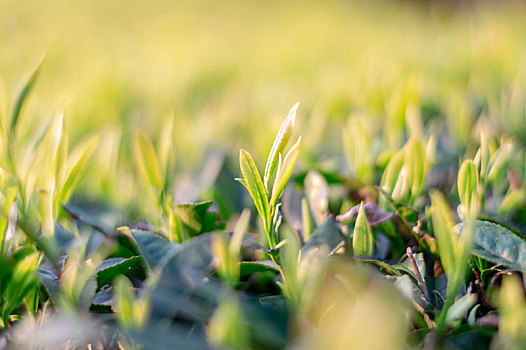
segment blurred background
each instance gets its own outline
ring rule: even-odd
[[[174,120],[176,176],[174,187],[176,201],[189,201],[215,196],[209,191],[226,161],[233,176],[238,175],[237,156],[239,147],[248,149],[262,167],[276,131],[291,107],[300,101],[297,124],[304,141],[298,169],[321,168],[346,173],[349,169],[343,157],[341,130],[351,114],[359,113],[369,120],[372,133],[381,135],[382,145],[373,144],[373,148],[398,150],[407,138],[406,117],[410,111],[417,113],[428,131],[439,135],[445,122],[448,132],[439,136],[452,135],[452,154],[467,151],[480,120],[521,140],[526,134],[524,92],[526,80],[526,6],[524,2],[332,1],[106,1],[98,0],[79,2],[60,0],[23,1],[0,0],[0,105],[4,113],[13,103],[16,92],[45,53],[45,58],[39,80],[23,113],[22,129],[35,133],[63,110],[70,145],[74,146],[92,134],[101,134],[101,146],[75,198],[125,209],[129,218],[141,218],[148,214],[133,163],[131,137],[138,130],[156,140],[170,118]],[[228,203],[220,209],[228,216]]]

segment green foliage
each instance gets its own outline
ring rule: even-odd
[[[365,255],[370,256],[373,254],[374,242],[374,238],[365,213],[363,202],[360,205],[360,207],[356,221],[353,234],[352,246],[354,255]]]
[[[0,44],[6,54],[0,61],[0,151],[0,342],[8,348],[194,349],[487,348],[524,349],[526,244],[526,170],[525,127],[524,8],[510,4],[479,4],[444,12],[444,5],[415,6],[373,2],[359,5],[349,2],[233,3],[199,5],[183,2],[159,4],[57,3],[51,12],[47,3],[33,3],[29,12],[10,0],[0,4],[0,15],[10,40]],[[47,46],[54,42],[44,64],[40,61],[10,100],[6,91],[37,44]],[[301,126],[296,125],[297,103],[292,107],[279,129],[274,115],[299,94],[305,99]],[[141,55],[128,55],[129,39],[141,47]],[[240,145],[251,150],[240,150],[238,165],[231,152]],[[235,38],[226,51],[220,37]],[[232,178],[239,172],[247,193]],[[46,13],[46,22],[33,17],[32,13]],[[432,17],[433,41],[426,29]],[[249,217],[251,202],[259,215]],[[256,165],[266,158],[264,170]],[[301,151],[301,169],[296,168]]]

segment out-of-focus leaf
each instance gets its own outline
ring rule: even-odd
[[[216,262],[212,254],[211,245],[217,234],[209,233],[191,238],[180,245],[180,248],[175,250],[164,260],[159,281],[152,293],[152,312],[158,317],[170,317],[176,315],[189,321],[202,323],[209,319],[217,303],[223,288],[215,279],[209,277],[216,268]]]
[[[279,273],[279,267],[273,262],[269,260],[264,261],[244,261],[240,262],[240,276],[244,276],[251,275],[255,273],[266,272],[270,271]]]
[[[446,324],[450,324],[457,321],[462,319],[464,316],[475,304],[478,298],[476,294],[467,294],[462,297],[455,302],[449,309],[447,313],[446,320]]]
[[[106,236],[114,236],[114,230],[108,227],[100,220],[86,213],[81,209],[76,206],[70,204],[66,205],[62,204],[64,210],[76,220],[82,223],[92,227]]]
[[[210,350],[210,346],[207,341],[204,335],[204,327],[194,325],[190,326],[179,324],[163,322],[152,322],[142,329],[126,331],[125,335],[137,343],[142,345],[144,349],[174,349],[197,350]]]
[[[171,254],[175,250],[180,248],[179,244],[171,242],[160,235],[150,231],[132,230],[130,231],[137,244],[142,256],[150,268],[152,269],[159,265],[163,259]]]
[[[373,203],[364,204],[365,213],[370,226],[374,226],[379,225],[391,219],[394,214],[387,212],[383,210]],[[358,216],[360,205],[356,205],[347,212],[336,217],[336,221],[343,222],[354,219]]]
[[[139,173],[142,177],[145,184],[155,189],[159,190],[163,190],[163,177],[160,166],[159,161],[152,143],[150,139],[141,133],[136,133],[134,139],[134,154],[135,160]]]
[[[401,171],[403,166],[404,158],[404,152],[399,151],[392,156],[387,165],[382,176],[381,183],[381,189],[387,193],[392,194]]]
[[[78,236],[74,233],[64,228],[60,223],[56,223],[55,226],[55,233],[54,231],[55,238],[60,250],[60,254],[65,255],[68,251],[72,249],[77,241]]]
[[[496,264],[501,264],[510,268],[522,271],[526,270],[526,241],[511,231],[504,227],[497,224],[486,221],[477,220],[475,228],[474,243],[472,253],[473,254]],[[461,232],[463,227],[461,223],[458,228]]]
[[[520,280],[515,276],[504,276],[498,299],[498,305],[500,309],[499,335],[505,337],[509,337],[509,340],[513,340],[517,342],[516,346],[520,344],[524,345],[526,340],[526,301],[524,295],[524,287]],[[518,346],[516,347],[512,347],[513,349],[521,347]]]
[[[53,271],[46,269],[41,268],[39,269],[38,270],[38,276],[42,282],[44,286],[51,296],[53,297],[58,293],[59,289],[59,279],[57,275]]]
[[[43,60],[44,56],[42,58],[19,92],[15,102],[11,116],[10,127],[10,134],[13,138],[15,133],[21,111],[24,104],[39,75]]]
[[[113,291],[113,287],[109,286],[104,286],[100,291],[96,293],[93,299],[91,308],[93,311],[94,307],[98,310],[102,310],[109,311],[108,309],[110,309],[114,307]]]
[[[374,245],[373,247],[374,238],[370,227],[368,223],[364,208],[363,203],[361,203],[356,221],[354,228],[352,246],[353,244],[353,251],[354,255],[364,255],[371,256],[373,253]]]
[[[467,320],[468,324],[472,326],[476,325],[475,324],[476,318],[476,313],[481,304],[478,304],[474,306],[469,313]]]
[[[338,244],[342,242],[343,236],[337,223],[333,219],[329,218],[322,225],[318,226],[302,249],[301,252],[301,256],[306,257],[309,252],[322,246],[327,246],[329,252],[333,250]]]
[[[312,170],[307,173],[307,175],[304,180],[305,192],[307,196],[310,209],[317,225],[321,225],[327,218],[328,214],[328,207],[329,187],[324,177],[316,171]]]
[[[134,303],[135,299],[135,295],[133,287],[131,283],[127,278],[123,276],[119,276],[116,280],[113,289],[114,293],[115,303],[118,318],[121,325],[125,328],[130,328],[135,326]]]
[[[100,137],[96,136],[87,140],[73,150],[71,154],[68,158],[65,167],[67,172],[63,181],[62,187],[59,194],[57,195],[56,200],[62,202],[62,201],[67,202],[71,194],[82,178],[89,163],[99,144]]]
[[[174,206],[174,211],[179,219],[182,221],[187,237],[191,237],[218,229],[224,228],[224,223],[219,221],[219,214],[209,211],[210,206],[212,205],[212,200],[203,202],[192,204],[178,204]]]
[[[456,244],[458,236],[453,230],[454,222],[451,216],[451,213],[446,201],[442,195],[438,192],[431,192],[432,206],[432,221],[434,230],[434,234],[437,240],[438,248],[442,265],[449,278],[451,278],[454,270],[455,270],[456,257]]]
[[[366,256],[354,256],[354,259],[360,261],[365,262],[374,266],[375,266],[385,273],[390,275],[397,276],[402,276],[402,274],[392,265],[386,262],[368,257]]]
[[[425,151],[424,147],[418,139],[411,137],[407,143],[404,148],[404,166],[407,170],[408,177],[408,181],[411,187],[411,193],[414,197],[420,192],[424,184],[424,179],[426,168],[426,158]]]
[[[410,207],[395,200],[389,195],[381,188],[377,186],[379,192],[388,202],[391,206],[397,213],[401,217],[405,219],[409,223],[417,223],[418,219],[419,212],[417,210]]]
[[[479,185],[478,174],[477,169],[473,161],[469,160],[465,160],[462,164],[459,170],[457,182],[458,192],[461,203],[465,209],[467,214],[470,212],[469,209],[474,197],[477,202],[478,200],[478,191]]]
[[[113,258],[107,259],[102,262],[97,269],[97,277],[98,289],[105,285],[111,284],[114,278],[119,275],[124,275],[130,277],[144,278],[145,276],[144,271],[141,265],[142,261],[141,257],[135,256],[127,259],[123,258]]]

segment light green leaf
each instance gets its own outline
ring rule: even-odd
[[[459,299],[451,306],[447,312],[446,321],[447,325],[455,322],[461,320],[464,316],[475,304],[478,298],[477,294],[467,294]]]
[[[392,156],[387,165],[382,176],[381,183],[381,188],[385,191],[390,195],[391,195],[394,189],[400,174],[404,161],[404,156],[403,152],[399,151]]]
[[[313,231],[314,227],[314,220],[311,213],[307,199],[307,198],[303,197],[301,201],[302,224],[303,234],[303,238],[304,242],[307,242]]]
[[[457,235],[452,229],[455,224],[452,218],[450,209],[445,199],[441,193],[435,190],[430,192],[432,203],[431,209],[434,234],[437,240],[438,247],[441,263],[446,273],[450,278],[455,268],[455,256]]]
[[[353,244],[353,251],[354,255],[363,255],[372,256],[373,252],[373,235],[369,225],[367,219],[364,207],[362,202],[359,210],[354,229],[352,246]]]
[[[146,186],[152,187],[157,190],[161,190],[163,187],[163,178],[159,162],[152,143],[150,139],[141,133],[136,133],[134,139],[134,155],[135,161],[138,171]]]
[[[408,181],[411,187],[411,192],[412,196],[418,195],[422,188],[424,183],[424,179],[426,166],[426,158],[424,146],[422,144],[419,140],[415,138],[411,138],[407,143],[404,148],[404,166],[407,170]]]
[[[268,197],[263,183],[258,170],[252,157],[246,150],[242,149],[240,151],[240,160],[239,158],[241,172],[245,181],[243,183],[247,188],[261,217],[265,223],[270,222],[269,216]]]
[[[68,158],[66,166],[67,172],[63,181],[64,181],[61,187],[59,195],[57,197],[57,202],[67,202],[71,194],[82,178],[89,164],[89,163],[99,144],[100,137],[97,136],[90,138],[73,150],[71,155]]]
[[[268,157],[265,169],[264,178],[265,189],[268,191],[269,190],[270,180],[274,174],[278,166],[279,155],[283,153],[285,149],[289,142],[293,132],[296,113],[299,103],[296,103],[291,109],[288,115],[285,120],[282,124],[275,139],[272,147]]]
[[[21,111],[24,104],[38,77],[43,61],[44,57],[42,57],[40,61],[20,91],[16,99],[13,109],[11,117],[10,128],[10,134],[12,138],[15,133]]]
[[[462,164],[459,171],[458,175],[457,184],[460,201],[463,206],[466,210],[466,214],[470,212],[470,206],[473,200],[478,201],[478,194],[479,182],[477,169],[474,162],[471,160],[465,160]]]
[[[295,165],[298,158],[301,146],[301,136],[296,143],[289,151],[283,160],[280,164],[278,168],[272,191],[272,196],[270,202],[270,207],[272,208],[276,205],[284,190],[291,176]]]
[[[120,274],[116,279],[114,285],[114,293],[117,315],[119,321],[124,328],[128,328],[133,327],[135,322],[134,309],[133,305],[135,301],[135,294],[134,289],[131,283],[128,278]]]

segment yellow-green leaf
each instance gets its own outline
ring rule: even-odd
[[[353,244],[353,251],[354,255],[364,255],[371,256],[373,253],[373,246],[374,240],[373,235],[371,229],[367,220],[366,213],[362,202],[360,206],[354,229],[352,246]]]
[[[275,139],[272,147],[268,157],[265,169],[264,178],[265,189],[269,190],[270,179],[274,174],[278,166],[279,158],[279,154],[282,154],[289,142],[293,132],[296,113],[299,103],[296,103],[291,109],[288,115],[285,120],[282,124]]]
[[[247,188],[254,201],[255,206],[265,223],[269,222],[269,216],[268,197],[265,188],[258,170],[252,157],[246,150],[242,149],[240,151],[240,167],[244,182],[242,182]]]

